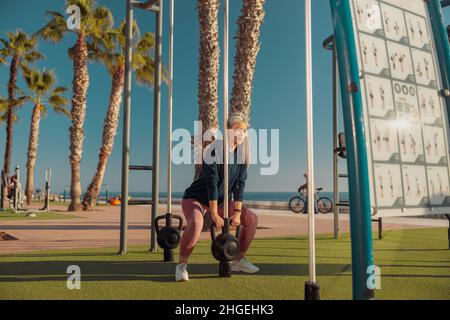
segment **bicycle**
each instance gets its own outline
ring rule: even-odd
[[[320,192],[324,188],[317,188],[315,195],[315,212],[317,209],[320,213],[325,214],[330,213],[333,209],[333,202],[329,198],[325,197],[320,197]],[[306,198],[303,192],[302,193],[299,188],[299,196],[296,196],[290,199],[289,204],[289,208],[292,212],[296,213],[300,213],[307,214],[306,202]]]

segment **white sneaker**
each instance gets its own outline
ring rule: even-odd
[[[245,258],[242,258],[242,259],[238,261],[234,261],[231,268],[233,272],[242,272],[250,274],[257,273],[261,270],[260,269],[251,263]]]
[[[177,282],[184,281],[184,282],[189,281],[189,278],[187,270],[187,264],[185,263],[181,263],[176,266],[176,269],[175,278]]]

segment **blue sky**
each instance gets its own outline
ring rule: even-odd
[[[302,180],[301,175],[306,169],[305,116],[304,17],[304,1],[294,0],[266,0],[266,16],[261,35],[261,49],[257,63],[252,101],[252,127],[256,129],[280,129],[280,170],[275,176],[260,176],[258,166],[251,167],[247,184],[247,191],[294,191]],[[331,54],[322,48],[322,41],[333,32],[328,0],[313,0],[313,29],[315,149],[316,182],[327,190],[332,190],[332,129],[331,88]],[[197,93],[198,39],[198,23],[196,13],[196,0],[175,0],[174,107],[173,127],[193,130],[193,122],[198,116]],[[36,170],[36,188],[43,185],[44,169],[50,166],[53,170],[53,189],[60,191],[70,183],[69,148],[69,120],[50,112],[41,122],[40,140]],[[89,65],[90,81],[87,104],[86,134],[82,164],[82,187],[87,186],[95,171],[101,139],[101,130],[109,96],[111,80],[104,66],[94,63]],[[133,83],[132,109],[131,164],[150,164],[152,160],[153,91]],[[1,37],[6,37],[5,33],[20,28],[29,33],[33,33],[45,23],[44,14],[46,10],[64,11],[64,0],[29,0],[25,2],[11,1],[2,1],[0,5],[0,23]],[[69,34],[60,44],[40,43],[40,49],[47,58],[36,66],[55,70],[59,84],[70,88],[73,74],[71,61],[67,55],[67,49],[73,45],[75,37]],[[15,126],[12,164],[25,168],[31,105],[25,105],[18,113],[20,120]],[[110,159],[104,183],[110,184],[110,190],[120,190],[120,178],[122,133],[120,125],[113,155]],[[167,87],[163,87],[161,121],[161,191],[166,189],[167,119]],[[193,174],[193,165],[173,166],[173,191],[182,191],[191,183]],[[131,173],[130,188],[133,192],[150,190],[151,173]],[[99,4],[108,6],[114,14],[116,23],[123,19],[125,11],[125,0],[98,0]],[[154,31],[154,15],[136,10],[136,18],[143,32]],[[240,13],[242,1],[230,0],[231,36],[235,35],[237,19]],[[168,60],[168,2],[166,0],[163,50],[165,64]],[[0,95],[5,96],[8,70],[5,66],[0,66]],[[4,125],[0,125],[0,162],[3,161],[5,134]],[[230,76],[233,69],[234,41],[230,36]],[[19,87],[24,88],[24,83],[20,78]]]

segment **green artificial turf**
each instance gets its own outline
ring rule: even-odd
[[[22,212],[14,213],[11,211],[1,211],[0,214],[0,222],[2,221],[17,220],[43,220],[60,219],[64,219],[81,218],[76,216],[64,213],[50,212],[33,212],[37,216],[33,217],[28,216],[28,214],[32,213],[32,212]]]
[[[261,268],[261,273],[254,275],[235,275],[231,278],[217,278],[217,263],[210,254],[210,242],[204,241],[199,243],[193,254],[189,265],[190,281],[186,283],[174,283],[174,263],[161,263],[162,253],[149,253],[146,247],[131,247],[127,256],[116,255],[117,249],[94,249],[39,252],[0,256],[0,299],[208,299],[304,299],[304,283],[308,278],[308,242],[306,238],[256,239],[248,255],[249,259]],[[381,289],[376,291],[377,299],[450,299],[450,252],[448,248],[447,229],[443,228],[385,231],[383,240],[374,240],[375,263],[382,269]],[[351,265],[350,242],[347,235],[336,241],[328,236],[322,236],[316,241],[317,257],[317,280],[321,285],[321,299],[351,299]],[[81,290],[69,290],[66,286],[67,275],[66,270],[69,265],[79,265],[82,273]]]

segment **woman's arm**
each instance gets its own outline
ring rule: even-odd
[[[219,178],[216,161],[210,164],[203,162],[202,166],[202,170],[205,173],[209,205],[211,216],[212,219],[217,228],[221,229],[223,227],[224,223],[223,219],[219,216],[218,211],[218,187],[217,185]]]
[[[224,220],[219,216],[218,211],[218,201],[216,200],[210,200],[209,203],[211,217],[213,221],[216,226],[216,228],[221,229],[224,225]]]
[[[245,187],[247,176],[247,166],[243,165],[240,172],[233,190],[233,197],[235,202],[240,202],[242,206],[242,204],[244,196]]]
[[[231,218],[232,222],[232,224],[237,226],[241,224],[240,219],[240,218],[242,211],[243,202],[245,187],[245,185],[247,177],[247,165],[244,165],[241,171],[237,180],[236,185],[233,191],[234,205],[234,212]]]
[[[215,162],[211,164],[206,164],[208,163],[203,162],[202,166],[202,170],[207,178],[205,179],[207,188],[208,198],[209,201],[215,200],[216,202],[218,199],[218,186],[217,186],[219,178],[218,172],[217,165]]]

